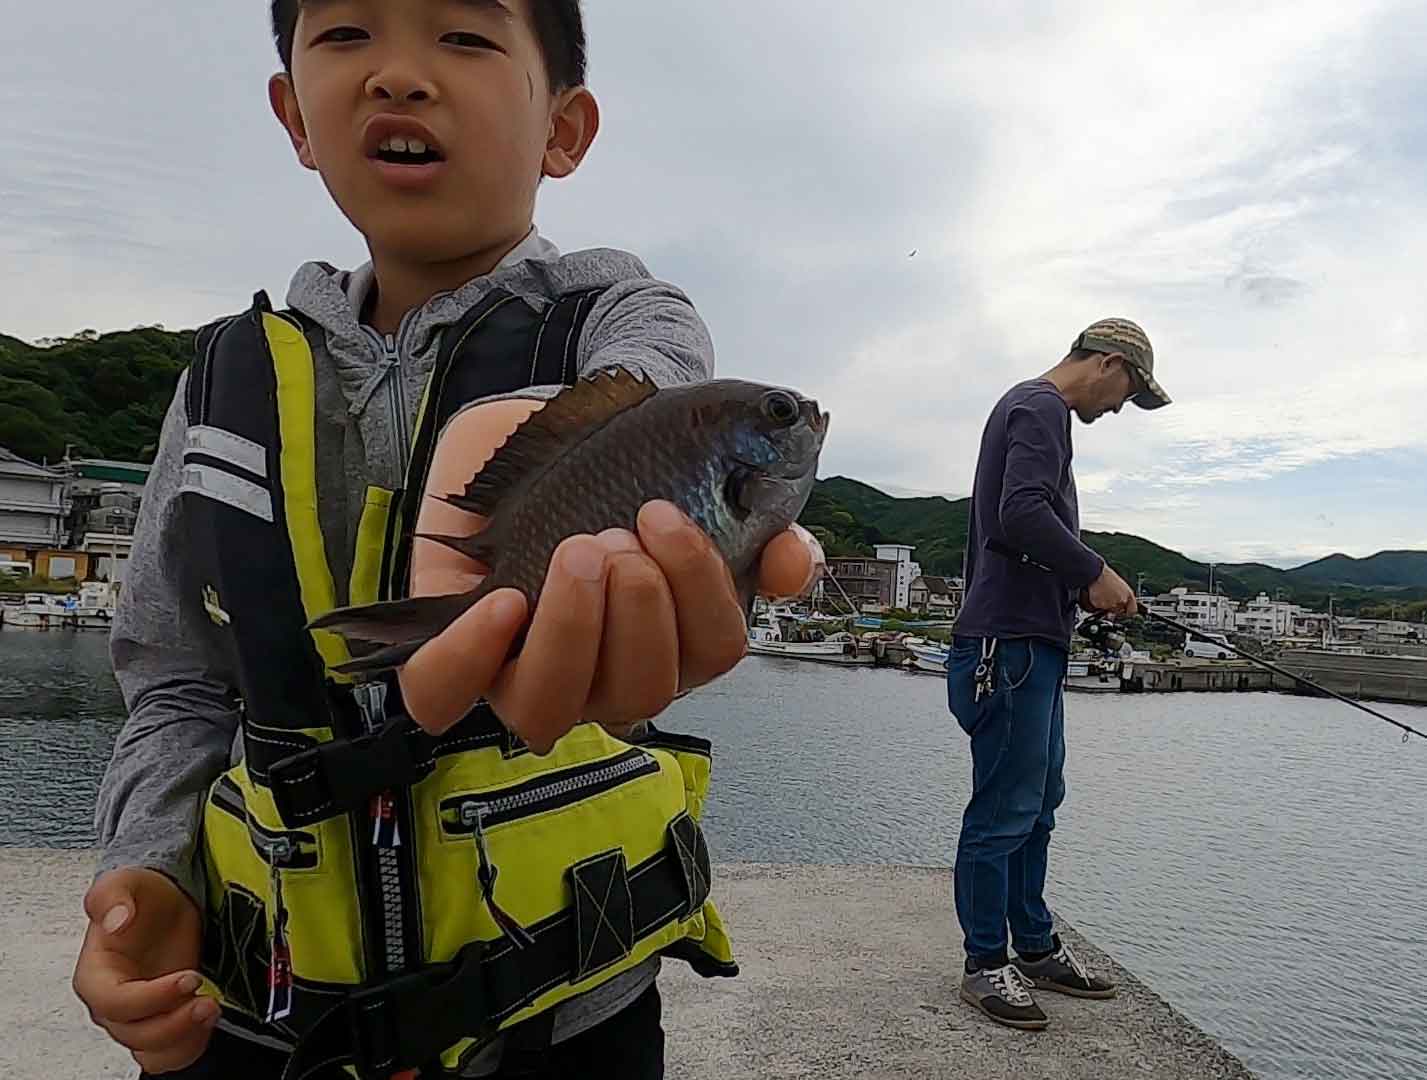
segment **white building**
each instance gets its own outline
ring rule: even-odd
[[[61,547],[64,542],[64,521],[67,510],[65,499],[65,477],[59,471],[33,464],[0,447],[0,548],[14,551],[13,561],[20,561],[28,551]]]
[[[1216,594],[1192,592],[1182,587],[1173,589],[1170,593],[1159,595],[1149,602],[1148,607],[1153,612],[1197,629],[1228,632],[1236,630],[1236,605],[1226,597]]]
[[[1245,604],[1236,616],[1236,628],[1241,632],[1265,639],[1287,637],[1292,635],[1296,618],[1301,610],[1298,605],[1270,599],[1266,594],[1260,593],[1256,599]]]
[[[947,578],[938,576],[920,575],[913,580],[909,593],[909,602],[907,606],[910,610],[920,611],[930,616],[954,618],[960,610],[964,594],[964,586],[961,578]]]
[[[921,568],[911,557],[915,549],[911,546],[890,544],[876,546],[875,550],[877,559],[896,564],[896,572],[893,603],[896,608],[907,609],[910,603],[910,593],[912,582],[921,575]]]

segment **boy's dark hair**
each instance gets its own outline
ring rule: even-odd
[[[586,37],[583,23],[580,0],[527,0],[535,34],[550,77],[551,90],[556,92],[584,84],[586,75]],[[290,72],[295,31],[302,0],[271,0],[272,28],[278,52],[285,69]]]

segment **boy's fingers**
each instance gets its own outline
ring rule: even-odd
[[[462,718],[488,691],[505,662],[509,649],[525,620],[527,607],[524,596],[516,590],[497,590],[479,602],[412,656],[399,671],[399,681],[408,713],[416,723],[431,734],[441,734]]]
[[[179,972],[154,979],[141,979],[134,976],[132,962],[118,953],[85,947],[73,980],[74,991],[88,1008],[96,1023],[129,1023],[166,1013],[193,999],[200,983],[197,973]]]
[[[619,734],[635,723],[658,715],[672,702],[679,688],[679,642],[673,598],[660,566],[644,554],[637,538],[628,532],[610,534],[605,545],[612,550],[606,593],[606,607],[598,666],[585,719]]]
[[[646,549],[663,571],[674,598],[681,665],[680,689],[691,689],[713,680],[735,666],[747,650],[747,629],[732,586],[727,564],[704,532],[668,502],[650,502],[639,514],[639,533]]]
[[[120,871],[110,871],[97,878],[84,896],[83,905],[86,915],[93,926],[105,936],[119,935],[131,925],[138,906],[132,892],[124,882],[126,876]]]
[[[220,1010],[216,1002],[204,997],[162,1014],[129,1023],[112,1021],[103,1025],[114,1040],[132,1051],[151,1053],[170,1052],[194,1041],[195,1036],[211,1028],[216,1021]]]
[[[826,557],[821,544],[814,536],[800,525],[795,524],[771,541],[765,548],[760,558],[758,591],[765,596],[776,598],[789,598],[804,595],[810,590],[826,565]]]
[[[583,718],[597,665],[604,620],[609,553],[601,541],[588,535],[566,539],[555,552],[530,628],[519,657],[503,671],[488,697],[499,718],[537,754],[547,753],[557,740]]]

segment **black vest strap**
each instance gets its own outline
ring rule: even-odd
[[[466,404],[486,397],[517,392],[530,387],[572,385],[578,374],[578,346],[583,326],[599,290],[571,293],[556,300],[541,315],[513,294],[499,288],[490,293],[458,323],[446,330],[431,377],[427,415],[414,442],[400,509],[404,528],[392,565],[393,593],[402,594],[409,575],[412,535],[438,439],[450,419]]]
[[[499,1024],[556,986],[583,979],[629,955],[635,943],[672,922],[689,918],[709,896],[710,866],[708,847],[697,823],[685,813],[671,823],[664,851],[629,870],[620,847],[569,869],[575,903],[530,928],[532,945],[471,943],[448,964],[432,965],[358,992],[328,1012],[298,1044],[282,1080],[301,1080],[333,1064],[354,1064],[363,1080],[385,1080],[401,1069],[420,1068],[423,1076],[441,1076],[440,1054],[463,1039],[475,1038],[482,1047],[494,1038]],[[705,969],[708,975],[737,975],[737,967]]]
[[[187,545],[185,602],[195,605],[203,633],[211,633],[229,660],[253,724],[245,724],[245,760],[254,779],[264,782],[273,763],[316,742],[300,729],[341,726],[352,712],[325,690],[322,660],[307,630],[297,568],[290,545],[282,462],[283,442],[276,405],[280,391],[264,320],[274,316],[265,296],[259,293],[249,311],[199,332],[197,355],[189,371],[187,401],[190,432],[211,432],[249,449],[247,453],[214,458],[199,439],[184,446],[185,521],[191,534]]]
[[[379,793],[409,786],[428,776],[435,761],[443,755],[491,747],[500,748],[507,757],[524,751],[524,743],[501,723],[487,703],[482,702],[461,721],[442,736],[429,735],[404,713],[394,678],[389,680],[379,729],[365,736],[323,742],[275,763],[267,776],[277,810],[285,823],[295,827],[305,826],[345,813],[361,810]]]

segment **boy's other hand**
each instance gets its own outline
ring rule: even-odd
[[[178,886],[162,874],[147,869],[120,869],[101,874],[86,894],[83,905],[90,923],[76,963],[72,986],[94,1022],[128,1050],[144,1072],[157,1075],[187,1067],[198,1060],[208,1043],[220,1011],[216,1002],[196,995],[201,983],[197,968],[201,944],[201,921],[197,908]]]
[[[400,671],[403,696],[414,721],[433,734],[447,730],[483,698],[489,700],[504,724],[537,753],[545,753],[580,721],[596,722],[618,735],[663,711],[678,694],[707,683],[731,669],[746,654],[746,625],[726,563],[706,534],[670,504],[655,502],[642,508],[637,534],[623,530],[570,538],[557,549],[520,655],[507,664],[505,656],[528,614],[525,598],[514,589],[492,593],[416,653]],[[428,482],[429,494],[459,492],[515,427],[540,406],[532,401],[502,401],[467,410],[450,426],[437,448]],[[758,590],[768,596],[798,596],[811,587],[823,561],[822,549],[810,534],[795,526],[767,545],[760,562]],[[413,552],[412,595],[464,592],[479,582],[483,568],[446,546],[419,540]],[[484,526],[484,519],[434,499],[424,501],[417,531],[453,535],[472,534]]]

